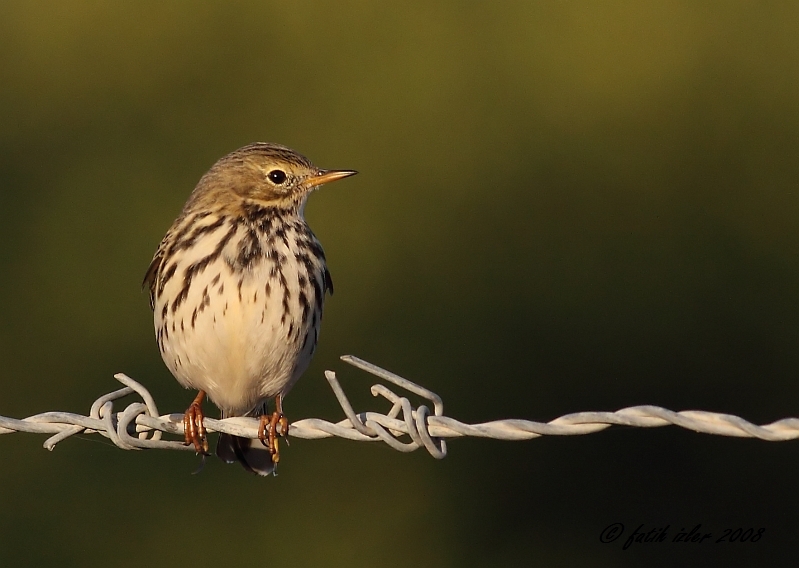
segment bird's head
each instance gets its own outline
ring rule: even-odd
[[[351,170],[326,170],[316,167],[304,156],[286,147],[269,143],[254,143],[237,150],[220,159],[201,179],[190,201],[215,201],[217,205],[228,204],[232,206],[244,202],[254,202],[260,205],[301,211],[308,194],[322,185],[358,173]]]

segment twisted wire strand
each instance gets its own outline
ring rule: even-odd
[[[445,439],[468,436],[505,440],[527,440],[546,435],[581,435],[597,432],[614,425],[650,428],[672,425],[702,433],[777,441],[799,439],[799,418],[786,418],[760,427],[734,415],[692,410],[677,412],[651,405],[629,407],[613,412],[582,412],[565,415],[546,423],[515,419],[501,420],[477,424],[466,424],[444,415],[443,401],[433,392],[393,373],[353,356],[347,355],[340,358],[345,362],[428,401],[433,412],[424,403],[414,408],[409,399],[399,395],[383,384],[376,384],[371,387],[372,396],[385,398],[393,405],[387,414],[354,411],[334,372],[326,370],[325,375],[346,417],[337,423],[315,418],[304,419],[289,424],[288,436],[306,439],[338,437],[356,441],[381,441],[400,452],[410,452],[423,447],[435,458],[442,459],[448,454]],[[50,451],[60,442],[73,435],[84,433],[98,433],[108,438],[119,448],[129,450],[150,448],[194,451],[194,447],[185,445],[182,440],[163,440],[162,433],[183,436],[183,414],[160,415],[155,402],[144,386],[123,374],[114,377],[126,386],[98,398],[92,405],[88,416],[65,412],[46,412],[19,420],[0,416],[0,434],[23,432],[52,434],[43,444]],[[220,432],[253,439],[257,438],[258,419],[241,417],[221,420],[204,418],[208,432]],[[135,394],[142,400],[129,403],[122,411],[114,412],[114,401]]]

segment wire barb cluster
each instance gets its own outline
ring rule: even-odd
[[[321,439],[335,436],[357,441],[382,441],[398,451],[409,452],[423,447],[436,459],[443,459],[448,451],[444,438],[469,436],[506,440],[526,440],[545,435],[580,435],[601,431],[612,425],[651,427],[673,425],[703,433],[740,437],[752,437],[770,441],[781,441],[799,438],[799,418],[789,418],[759,426],[733,415],[699,411],[676,412],[655,406],[634,406],[611,412],[583,412],[566,415],[546,423],[515,419],[503,420],[470,425],[445,416],[442,399],[430,390],[356,357],[342,356],[343,361],[430,402],[432,411],[424,404],[414,407],[408,398],[398,395],[385,385],[377,383],[371,387],[372,396],[386,398],[393,405],[387,414],[354,411],[334,372],[326,370],[325,375],[346,417],[337,423],[312,418],[290,423],[288,435],[306,439]],[[52,434],[43,444],[49,450],[68,437],[82,433],[98,433],[108,438],[117,446],[126,450],[151,448],[195,451],[193,446],[186,446],[183,441],[162,439],[163,432],[183,437],[183,414],[160,415],[154,400],[144,386],[123,374],[115,376],[125,387],[100,397],[93,403],[88,416],[64,412],[47,412],[19,420],[0,416],[0,434],[23,432]],[[220,432],[253,439],[258,438],[258,419],[242,417],[219,420],[204,418],[208,432]],[[129,403],[122,411],[114,412],[114,401],[136,393],[142,400]]]

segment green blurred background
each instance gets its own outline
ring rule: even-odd
[[[471,423],[509,417],[548,420],[566,413],[647,404],[733,413],[759,423],[797,415],[799,355],[799,193],[799,5],[785,2],[435,2],[146,2],[3,2],[0,14],[0,415],[20,417],[51,409],[86,413],[95,397],[118,387],[111,375],[122,370],[149,386],[164,413],[183,411],[194,394],[181,390],[160,361],[141,280],[152,253],[198,179],[217,158],[251,141],[274,141],[293,147],[322,167],[358,169],[362,174],[313,195],[306,216],[326,249],[337,292],[328,305],[316,360],[286,402],[290,419],[342,416],[322,373],[335,368],[359,410],[387,408],[367,395],[371,379],[337,360],[350,352],[425,385],[441,395],[448,415]],[[50,453],[41,449],[42,436],[14,435],[0,437],[0,566],[13,566],[177,565],[374,566],[549,566],[794,565],[799,541],[797,445],[703,435],[666,427],[652,430],[615,429],[590,436],[518,442],[457,440],[444,461],[341,440],[295,441],[285,450],[278,478],[261,479],[215,460],[193,477],[197,459],[189,452],[122,452],[97,435],[72,438]],[[611,523],[679,528],[767,528],[760,543],[622,546],[599,543],[599,533]]]

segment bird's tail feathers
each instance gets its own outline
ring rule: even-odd
[[[217,444],[216,451],[217,456],[229,463],[238,461],[246,470],[259,475],[266,476],[275,472],[275,465],[272,460],[272,456],[268,449],[258,440],[253,440],[227,434],[220,434]]]
[[[228,463],[240,462],[246,470],[259,475],[266,476],[275,473],[275,466],[268,448],[263,445],[260,440],[254,440],[221,433],[218,439],[216,450],[217,456]],[[259,417],[267,411],[265,404],[249,412],[247,416]],[[227,417],[223,412],[223,418]]]

